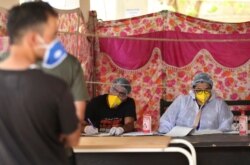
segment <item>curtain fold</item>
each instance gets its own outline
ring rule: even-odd
[[[195,56],[201,49],[205,49],[212,54],[213,57],[217,62],[226,67],[234,68],[244,64],[249,60],[250,44],[250,34],[209,34],[205,33],[203,34],[187,33],[171,31],[159,31],[161,32],[156,32],[144,34],[140,35],[130,36],[124,39],[114,38],[103,38],[99,39],[100,43],[100,47],[101,51],[107,53],[117,65],[124,69],[128,69],[132,70],[137,69],[145,65],[149,59],[154,48],[159,48],[162,54],[164,62],[170,65],[178,67],[182,67],[189,64]]]

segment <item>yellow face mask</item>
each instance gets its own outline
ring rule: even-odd
[[[114,95],[108,95],[108,104],[110,108],[114,108],[121,104],[122,102],[122,101],[118,96]]]
[[[205,104],[211,95],[212,94],[208,91],[198,91],[200,92],[196,92],[195,96],[198,101],[203,105]]]

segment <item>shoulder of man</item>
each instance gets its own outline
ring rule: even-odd
[[[42,65],[41,61],[36,64],[39,66],[44,70],[57,70],[68,69],[68,67],[72,67],[70,68],[77,66],[81,66],[81,65],[77,58],[74,56],[70,54],[68,54],[66,58],[63,60],[61,64],[52,69],[46,69],[42,67]]]
[[[60,78],[52,75],[51,74],[47,74],[41,70],[36,70],[41,74],[37,76],[39,76],[39,80],[40,79],[40,75],[42,79],[46,80],[47,85],[48,84],[51,84],[59,86],[68,87],[67,83]]]
[[[73,56],[75,55],[68,54],[65,60],[64,61],[68,63],[71,63],[81,65],[80,61],[76,58],[78,57]]]

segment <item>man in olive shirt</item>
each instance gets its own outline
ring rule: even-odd
[[[61,64],[52,69],[49,69],[42,67],[42,70],[52,75],[62,79],[68,84],[71,90],[75,104],[77,112],[77,115],[80,121],[82,122],[84,118],[86,104],[86,100],[89,100],[89,97],[85,82],[81,65],[77,58],[70,54],[69,53],[65,60],[63,60]]]
[[[66,58],[66,59],[63,60],[61,64],[52,69],[49,69],[42,67],[42,70],[47,73],[62,79],[69,85],[71,92],[73,96],[74,102],[76,109],[77,116],[81,123],[82,123],[84,118],[85,118],[85,114],[86,100],[89,100],[89,97],[85,82],[81,65],[77,58],[70,54],[68,54]],[[67,149],[67,153],[69,157],[70,162],[72,165],[76,164],[74,155],[72,151],[72,149]]]

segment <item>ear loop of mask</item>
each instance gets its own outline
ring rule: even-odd
[[[47,50],[48,46],[49,45],[45,43],[45,42],[40,35],[37,35],[37,39],[39,40],[40,44],[41,45],[37,46],[37,49],[45,49],[45,52]],[[37,64],[31,64],[29,67],[29,69],[35,69],[39,68]]]
[[[47,45],[40,35],[38,35],[38,39],[41,44],[41,45],[37,47],[40,48],[48,49],[49,45],[48,43]]]

